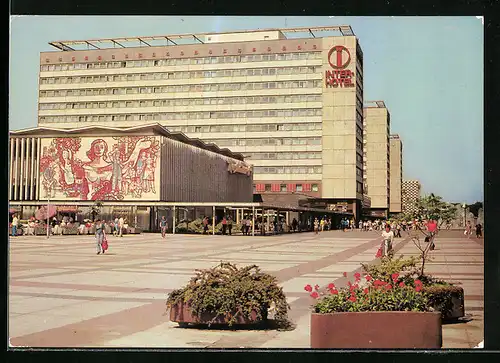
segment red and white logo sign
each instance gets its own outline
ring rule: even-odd
[[[349,51],[346,47],[338,45],[340,46],[335,46],[331,48],[328,54],[328,61],[331,67],[335,69],[344,69],[350,64],[351,56]]]
[[[354,72],[345,68],[349,65],[351,60],[351,56],[349,51],[346,47],[339,45],[331,48],[328,53],[328,63],[334,70],[325,70],[325,87],[329,88],[346,87],[354,87],[356,83],[353,83],[352,77],[354,76]]]

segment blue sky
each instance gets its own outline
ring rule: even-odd
[[[391,132],[399,134],[403,140],[403,179],[420,179],[425,193],[431,192],[443,196],[444,200],[471,203],[483,199],[483,23],[475,17],[257,17],[186,17],[62,16],[11,16],[9,130],[36,126],[39,60],[39,52],[56,49],[48,45],[48,41],[173,34],[178,33],[244,30],[263,28],[338,25],[350,25],[358,38],[364,54],[364,100],[384,100],[391,114]]]

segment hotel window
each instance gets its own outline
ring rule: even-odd
[[[271,184],[265,184],[265,190],[266,192],[270,192],[271,190]]]
[[[287,185],[285,184],[281,184],[280,187],[280,191],[282,192],[286,192],[287,190]]]
[[[319,190],[318,184],[312,184],[312,191],[314,192],[318,192]]]
[[[297,184],[296,186],[296,190],[297,192],[301,192],[303,191],[303,187],[302,184]]]

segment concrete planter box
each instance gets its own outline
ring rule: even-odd
[[[186,326],[190,324],[205,325],[209,324],[215,316],[215,313],[204,312],[199,318],[196,314],[193,314],[188,304],[183,303],[179,303],[176,305],[171,307],[170,312],[170,321],[179,323],[180,326]],[[249,319],[242,314],[238,314],[236,321],[234,324],[241,325],[255,324],[267,319],[267,308],[263,310],[262,315],[263,319],[258,319],[255,310],[251,315]],[[219,316],[210,324],[215,325],[227,325],[230,319],[230,318],[223,316]]]
[[[442,329],[440,312],[343,312],[341,313],[323,314],[313,313],[311,317],[311,348],[334,349],[381,349],[385,348],[392,349],[438,349],[442,347]]]

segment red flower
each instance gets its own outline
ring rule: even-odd
[[[406,286],[405,285],[405,283],[404,282],[400,282],[399,286],[402,287]]]
[[[370,275],[366,275],[365,278],[367,281],[371,281],[373,279]]]
[[[376,279],[378,280],[375,280],[373,284],[375,285],[373,286],[381,286],[385,283],[383,281]]]
[[[309,284],[305,286],[304,289],[305,291],[312,292],[312,289],[311,284],[310,286]]]
[[[348,300],[352,302],[356,302],[356,300],[357,300],[355,295],[351,295],[349,299]]]
[[[352,285],[352,284],[349,280],[347,283],[350,288]]]
[[[355,279],[358,281],[359,281],[361,276],[360,273],[356,272],[354,275]]]
[[[347,277],[347,273],[345,272],[343,272],[343,276],[346,277]]]
[[[420,292],[422,288],[420,287],[422,286],[417,285],[415,288],[416,292]]]
[[[392,285],[391,284],[387,284],[385,287],[387,291],[388,290],[392,289]]]
[[[314,288],[317,292],[319,289],[319,285],[316,284],[314,287]]]
[[[334,283],[330,283],[328,286],[329,289],[334,289],[335,288],[335,284]]]
[[[338,291],[335,289],[330,289],[330,293],[336,295],[338,294]]]
[[[397,280],[399,276],[399,274],[397,273],[395,273],[391,275],[392,279],[394,282],[397,281]]]
[[[422,282],[419,280],[415,280],[414,282],[416,286],[422,286]]]
[[[362,291],[366,294],[368,294],[369,293],[369,289],[367,288],[366,288]]]
[[[316,299],[320,296],[319,295],[317,292],[313,292],[309,295],[312,297]]]

